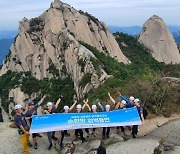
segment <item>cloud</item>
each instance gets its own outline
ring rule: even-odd
[[[140,25],[148,19],[152,15],[156,14],[162,17],[169,24],[180,25],[179,15],[180,5],[180,0],[64,0],[64,2],[69,4],[75,8],[80,10],[86,11],[94,15],[104,22],[108,25]],[[31,18],[35,17],[39,15],[49,8],[50,3],[54,0],[0,0],[0,28],[18,27],[18,22],[24,17]]]

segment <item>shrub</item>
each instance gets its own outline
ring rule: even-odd
[[[80,87],[85,87],[91,80],[91,78],[92,74],[90,73],[88,73],[84,75],[79,84]]]
[[[59,71],[53,63],[50,63],[50,65],[48,69],[46,70],[53,75],[55,77],[59,76]]]
[[[84,69],[86,64],[83,59],[84,58],[80,58],[78,61],[78,63],[81,67],[81,72],[84,72]]]

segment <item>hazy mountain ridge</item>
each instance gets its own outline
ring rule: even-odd
[[[113,33],[117,32],[121,32],[132,36],[138,36],[140,33],[142,29],[142,27],[140,26],[135,26],[123,27],[113,26],[109,26],[109,30]],[[179,47],[180,45],[180,26],[175,26],[169,25],[168,28],[172,34],[178,45]]]
[[[3,43],[3,54],[0,55],[0,64],[1,66],[4,59],[5,59],[6,55],[8,55],[9,49],[11,44],[8,43],[9,41],[10,40],[16,36],[18,32],[16,31],[3,31],[1,32],[0,30],[0,42],[3,38],[4,45]],[[108,26],[110,31],[111,31],[111,33],[119,32],[123,32],[124,33],[132,36],[136,36],[140,34],[142,27],[140,26],[121,27],[115,26]],[[172,34],[174,38],[177,43],[177,44],[180,48],[180,26],[168,26],[168,27]],[[4,42],[8,41],[7,42],[7,43]],[[0,44],[1,45],[1,42]],[[1,50],[1,47],[0,48]]]
[[[14,40],[14,38],[10,38],[8,39],[0,39],[0,65],[2,65],[2,63],[6,56],[8,55],[10,47],[12,44]]]

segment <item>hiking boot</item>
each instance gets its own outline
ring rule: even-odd
[[[82,143],[86,142],[85,138],[83,138],[82,141]]]
[[[48,148],[48,150],[51,150],[52,147],[52,143],[51,143]]]
[[[37,137],[42,137],[42,134],[41,136],[38,132]]]
[[[32,145],[29,141],[28,146],[31,147],[32,147]]]
[[[38,149],[37,143],[35,143],[34,148],[34,149]]]
[[[110,136],[108,135],[105,137],[110,138]]]
[[[61,142],[59,145],[60,148],[60,152],[62,150],[64,146],[63,145]]]
[[[136,135],[134,134],[131,135],[133,136],[131,137],[136,138]]]
[[[91,133],[87,133],[87,137],[89,138],[90,134]]]

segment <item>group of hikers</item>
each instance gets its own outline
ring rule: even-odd
[[[86,109],[90,112],[96,113],[96,112],[100,111],[107,112],[120,109],[136,107],[138,111],[141,120],[143,125],[145,119],[144,114],[144,108],[140,105],[140,101],[137,97],[136,99],[132,96],[128,99],[119,92],[117,92],[117,94],[121,99],[121,101],[117,101],[113,98],[109,92],[108,91],[108,95],[112,103],[114,104],[112,109],[110,103],[107,103],[104,107],[98,99],[96,104],[94,104],[90,107],[88,100],[88,99],[83,100],[84,103],[83,106],[80,104],[76,104],[79,102],[75,99],[71,107],[65,105],[62,112],[66,113],[72,112],[76,105],[76,112],[78,113],[82,112]],[[20,136],[24,153],[25,154],[29,154],[29,148],[27,148],[33,145],[29,142],[29,135],[30,137],[29,129],[31,125],[32,121],[32,117],[37,114],[37,110],[41,105],[46,96],[42,96],[44,97],[36,104],[33,102],[29,102],[28,105],[28,110],[23,115],[23,110],[21,105],[19,104],[15,105],[16,115],[15,113],[14,120],[16,125],[18,129],[18,132]],[[63,141],[65,136],[70,136],[70,135],[67,130],[60,131],[61,134],[59,139],[55,136],[55,132],[47,132],[48,142],[49,140],[49,146],[48,148],[50,151],[53,145],[53,140],[59,143],[60,149],[64,148],[63,147]],[[57,108],[61,101],[60,97],[57,102],[54,104],[51,102],[47,102],[45,110],[44,108],[43,114],[53,114],[58,113]],[[84,135],[83,129],[75,129],[75,139],[76,141],[79,136],[82,142],[86,142]],[[110,127],[103,127],[102,135],[102,139],[110,138],[109,137],[111,129]],[[32,133],[32,137],[34,144],[34,149],[38,149],[37,138],[38,137],[43,137],[38,133]],[[138,125],[133,125],[131,128],[131,133],[133,138],[136,138],[138,131]],[[95,137],[97,136],[96,129],[97,128],[92,128],[92,132],[90,135],[90,131],[89,128],[85,128],[85,132],[87,133],[87,138],[91,135]],[[125,131],[125,127],[121,126],[117,126],[117,133],[119,133],[121,128],[122,134],[126,135]],[[117,117],[118,119],[118,114]]]

